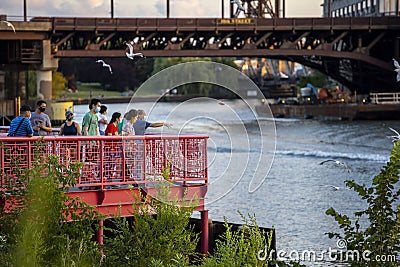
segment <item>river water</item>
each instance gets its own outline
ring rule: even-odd
[[[352,191],[345,188],[344,181],[353,179],[359,183],[371,184],[371,180],[388,160],[393,143],[387,136],[393,134],[388,127],[400,130],[400,121],[327,121],[292,119],[276,119],[260,118],[256,119],[247,106],[240,100],[219,101],[204,98],[199,100],[192,100],[181,103],[138,103],[130,104],[129,108],[145,109],[149,116],[148,120],[153,122],[166,120],[174,124],[172,129],[150,129],[149,132],[177,133],[200,133],[209,135],[208,154],[210,184],[207,195],[207,206],[210,219],[221,221],[226,217],[229,222],[242,222],[237,210],[244,214],[255,214],[259,225],[263,227],[276,227],[277,248],[287,251],[296,250],[311,250],[320,251],[336,247],[336,241],[328,238],[325,233],[330,231],[339,232],[339,228],[332,218],[325,215],[325,211],[331,207],[351,216],[355,211],[365,208],[365,203]],[[108,104],[108,116],[117,111],[124,114],[128,108],[128,104]],[[81,124],[83,115],[88,109],[87,105],[74,106],[75,120]],[[338,166],[333,162],[320,163],[329,159],[339,160],[348,166]]]

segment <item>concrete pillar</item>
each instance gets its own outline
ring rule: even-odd
[[[37,97],[38,99],[47,100],[51,100],[52,98],[52,71],[50,70],[38,70],[37,73]]]
[[[52,99],[52,71],[58,69],[58,59],[54,58],[51,52],[51,44],[50,40],[42,40],[42,63],[37,71],[37,99],[50,100]]]

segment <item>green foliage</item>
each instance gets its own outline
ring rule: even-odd
[[[185,69],[185,73],[182,73],[177,70],[172,70],[168,73],[170,78],[169,80],[170,84],[166,84],[166,88],[171,88],[181,81],[187,81],[188,78],[181,75],[188,75],[190,76],[192,72],[196,71],[196,77],[200,77],[202,81],[214,80],[218,80],[222,83],[227,84],[232,84],[231,88],[237,88],[238,81],[233,81],[232,77],[223,77],[222,75],[218,76],[217,75],[218,79],[214,79],[218,73],[213,69],[209,69],[205,66],[196,66],[196,70],[190,70],[191,66],[189,66]],[[209,61],[221,63],[232,67],[237,68],[233,61],[233,58],[209,57],[200,58],[200,57],[172,57],[168,58],[156,58],[154,62],[153,75],[169,67],[184,63],[198,61]],[[179,94],[190,95],[196,95],[209,96],[213,89],[218,88],[218,86],[211,84],[200,82],[202,83],[198,83],[188,84],[181,85],[177,87]],[[222,80],[226,79],[226,81]]]
[[[181,207],[178,200],[171,200],[170,190],[171,186],[168,182],[160,182],[156,196],[133,207],[133,222],[131,223],[125,218],[115,218],[113,222],[115,225],[112,231],[114,235],[112,238],[106,239],[106,244],[104,250],[106,257],[105,259],[106,265],[121,266],[188,266],[189,257],[194,255],[198,241],[198,234],[194,233],[194,228],[188,225],[190,217],[194,209],[194,205],[189,207]]]
[[[52,95],[54,99],[56,99],[60,97],[60,96],[64,94],[66,87],[66,83],[67,81],[62,74],[62,73],[54,71],[52,74]]]
[[[26,76],[27,82],[27,86],[26,84],[27,90],[27,99],[32,99],[36,100],[37,98],[37,76],[36,71],[32,71],[30,70],[26,72],[27,78]]]
[[[378,262],[375,261],[376,257],[394,255],[398,258],[400,251],[400,208],[399,201],[400,189],[398,189],[400,161],[400,143],[396,142],[392,150],[389,162],[384,166],[379,174],[373,178],[372,184],[369,188],[365,184],[361,185],[353,181],[346,181],[347,186],[357,192],[360,197],[368,203],[368,208],[354,213],[354,222],[348,215],[342,215],[333,208],[327,209],[326,214],[332,216],[339,225],[344,234],[334,233],[328,233],[329,238],[338,238],[347,240],[347,250],[357,250],[360,254],[366,251],[371,251],[369,257],[372,261],[365,261],[362,258],[357,261],[352,261],[352,266],[379,266]],[[398,262],[385,262],[385,266],[397,266]],[[360,222],[362,219],[366,219],[369,223],[363,227]]]
[[[256,221],[255,215],[252,216],[248,215],[249,218],[245,218],[242,214],[240,214],[245,224],[239,231],[233,231],[231,226],[225,221],[226,230],[220,239],[216,240],[216,251],[214,256],[205,259],[201,266],[205,266],[209,267],[216,266],[224,266],[228,267],[235,266],[268,266],[272,259],[270,258],[271,254],[271,244],[273,236],[273,230],[267,234],[259,228]]]
[[[76,263],[82,263],[78,266],[92,266],[95,262],[99,263],[101,259],[97,244],[91,240],[94,234],[93,220],[100,218],[96,212],[84,202],[69,197],[63,193],[76,183],[76,179],[79,175],[78,169],[82,167],[80,163],[66,165],[59,163],[59,158],[53,155],[44,157],[44,141],[37,141],[35,145],[34,160],[30,169],[17,171],[19,183],[14,183],[14,187],[8,192],[16,199],[14,203],[19,205],[15,207],[13,213],[7,213],[1,209],[0,218],[0,235],[7,239],[6,245],[1,247],[0,266],[76,266]],[[71,219],[74,221],[67,224],[66,219]],[[64,256],[68,253],[68,259]]]
[[[316,87],[325,87],[328,83],[328,76],[316,70],[314,70],[312,75],[306,76],[301,76],[298,85],[300,88],[305,87],[306,87],[307,83],[309,83]]]

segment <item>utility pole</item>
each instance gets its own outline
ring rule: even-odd
[[[167,5],[166,7],[167,9],[167,18],[170,18],[170,0],[167,0],[166,6]]]
[[[113,20],[114,16],[114,0],[111,0],[111,17]]]
[[[24,0],[23,6],[24,10],[24,22],[28,21],[27,20],[27,5],[26,0]]]
[[[224,17],[224,0],[221,0],[221,10],[222,8],[221,13],[222,13],[221,16],[222,20]]]

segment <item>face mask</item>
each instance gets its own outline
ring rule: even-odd
[[[96,107],[95,110],[96,113],[99,113],[100,111],[100,107]]]
[[[42,112],[43,112],[47,109],[42,107],[41,107],[38,109]]]

